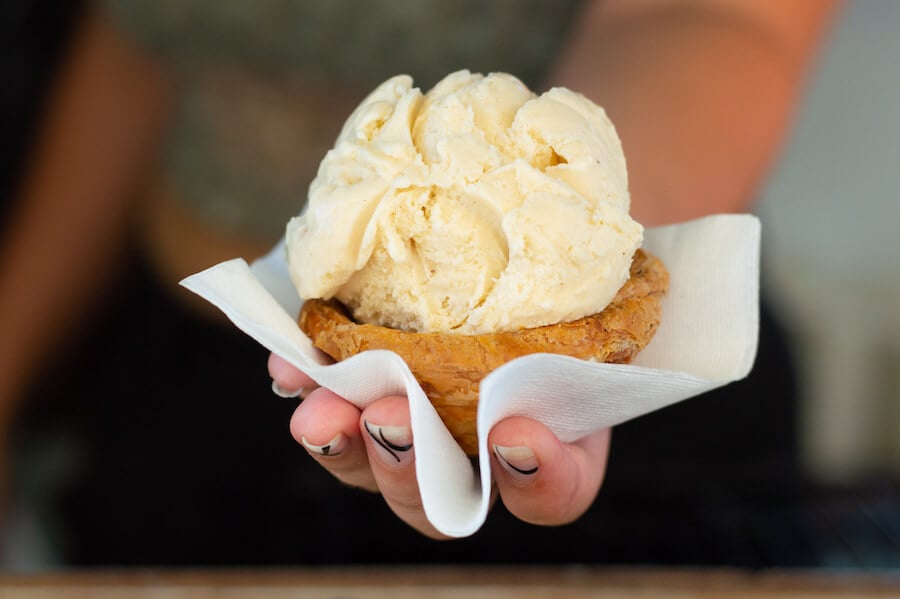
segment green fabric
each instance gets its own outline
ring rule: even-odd
[[[378,83],[398,73],[409,73],[424,91],[449,72],[465,67],[475,72],[507,71],[538,87],[545,69],[554,56],[577,3],[572,0],[306,0],[107,0],[107,5],[128,33],[160,58],[175,76],[181,95],[166,162],[166,177],[176,193],[205,218],[220,227],[276,237],[282,234],[285,221],[303,207],[307,187],[323,154],[331,144],[350,108]]]

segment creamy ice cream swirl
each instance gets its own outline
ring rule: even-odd
[[[288,267],[301,298],[336,298],[346,305],[357,320],[410,331],[476,334],[521,329],[574,320],[603,310],[628,277],[631,257],[642,241],[643,228],[630,217],[626,163],[619,139],[604,110],[583,96],[560,87],[537,96],[512,75],[496,73],[485,76],[462,71],[448,75],[424,96],[408,76],[393,77],[374,90],[348,118],[335,144],[322,161],[310,188],[306,212],[287,223]]]

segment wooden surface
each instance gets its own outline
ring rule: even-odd
[[[463,597],[535,599],[540,598],[580,599],[585,598],[692,598],[767,599],[900,597],[900,572],[862,575],[815,572],[773,572],[757,573],[726,570],[669,570],[558,568],[525,567],[518,569],[487,569],[465,568],[441,569],[358,569],[154,571],[77,571],[35,574],[0,574],[0,599],[62,598],[66,599],[128,597],[162,599],[252,598],[265,599],[296,597],[315,599],[448,599]]]

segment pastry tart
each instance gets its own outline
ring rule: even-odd
[[[574,321],[508,332],[472,335],[461,335],[449,333],[408,332],[376,325],[355,322],[341,303],[335,300],[312,299],[305,302],[298,317],[299,325],[317,347],[339,362],[365,350],[385,349],[393,351],[403,358],[455,439],[468,455],[477,455],[476,416],[480,381],[491,371],[516,358],[535,353],[562,354],[586,360],[611,363],[629,363],[650,341],[658,327],[661,317],[661,300],[668,289],[668,273],[662,260],[639,248],[632,259],[629,278],[606,308],[600,312]]]

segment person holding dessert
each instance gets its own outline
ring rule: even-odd
[[[614,125],[627,162],[627,182],[617,177],[607,200],[627,208],[619,217],[624,240],[636,247],[640,227],[683,221],[705,214],[745,210],[776,154],[807,71],[836,2],[816,0],[789,2],[745,0],[534,2],[510,15],[501,4],[422,2],[423,12],[406,11],[403,3],[385,2],[366,20],[352,3],[271,1],[252,4],[236,2],[107,2],[79,22],[47,106],[39,149],[30,158],[0,262],[0,327],[5,333],[0,385],[0,424],[7,430],[53,353],[97,304],[108,308],[107,323],[73,367],[40,379],[39,421],[92,421],[88,455],[84,487],[67,493],[64,502],[80,563],[188,561],[314,560],[362,559],[330,552],[347,548],[335,531],[357,527],[371,501],[316,496],[317,488],[297,490],[296,478],[328,474],[348,485],[379,493],[398,517],[426,537],[439,537],[422,512],[414,475],[415,440],[410,438],[405,397],[387,396],[362,412],[272,355],[267,368],[277,394],[303,398],[290,421],[292,435],[323,469],[312,472],[271,439],[282,434],[247,406],[262,385],[246,365],[256,350],[175,287],[179,278],[227,258],[260,256],[283,232],[283,224],[303,202],[298,197],[346,116],[373,85],[397,73],[411,71],[429,87],[457,69],[512,72],[532,87],[565,86],[602,107]],[[532,419],[511,418],[495,426],[488,439],[497,467],[497,498],[516,519],[540,525],[561,525],[581,518],[594,501],[604,479],[611,433],[605,430],[565,445]],[[279,522],[304,516],[314,531],[316,546],[304,547]],[[268,468],[284,495],[255,497],[255,476]],[[508,541],[488,537],[480,551],[462,551],[466,559],[480,559]],[[405,537],[403,559],[422,557],[415,540]],[[370,547],[382,532],[401,535],[387,524],[372,524]],[[207,357],[233,351],[233,368]],[[259,426],[258,438],[240,438],[250,421]],[[145,508],[163,511],[166,518],[145,518]],[[186,339],[198,341],[201,351],[183,350]],[[139,338],[142,358],[127,357]],[[424,13],[433,19],[426,27],[414,24]],[[291,413],[294,405],[282,404],[270,411]],[[547,166],[555,166],[563,156],[547,155]],[[124,553],[124,538],[140,541]],[[275,538],[263,549],[253,540]],[[111,293],[117,285],[135,291]]]
[[[580,91],[604,105],[623,140],[631,180],[617,157],[602,153],[592,164],[608,171],[582,181],[586,192],[628,207],[644,226],[677,222],[716,212],[745,210],[779,145],[804,73],[831,8],[828,3],[784,5],[753,3],[682,5],[650,2],[637,4],[593,3],[573,32],[549,81]],[[365,151],[354,152],[340,146],[346,139],[371,139],[352,130],[365,117],[366,100],[350,118],[334,150],[328,154],[311,189],[307,212],[288,226],[288,263],[303,298],[338,297],[359,319],[404,329],[474,334],[495,330],[483,326],[502,292],[486,291],[458,301],[481,276],[501,287],[517,276],[506,271],[470,276],[468,282],[452,281],[462,262],[490,263],[492,254],[461,258],[451,252],[482,251],[476,212],[460,215],[462,237],[447,243],[447,226],[413,216],[418,225],[387,223],[378,213],[390,194],[362,199],[363,221],[351,237],[356,243],[363,235],[412,240],[414,253],[430,267],[421,285],[408,285],[396,264],[410,258],[402,250],[369,250],[354,244],[346,255],[334,245],[343,237],[332,228],[316,230],[316,221],[335,222],[322,195],[335,193],[347,218],[358,219],[351,187],[328,177],[341,178],[338,154],[348,151],[365,171]],[[415,445],[403,396],[388,396],[361,411],[272,354],[268,364],[275,392],[286,397],[304,396],[291,422],[292,435],[325,468],[344,483],[380,493],[398,517],[426,536],[441,537],[423,514],[412,466]],[[562,525],[576,520],[591,506],[602,484],[610,443],[610,430],[599,431],[571,444],[562,444],[541,423],[516,416],[494,426],[489,439],[499,499],[517,518],[539,525]],[[516,131],[515,110],[531,99],[526,89],[495,74],[485,78],[456,72],[425,95],[419,114],[396,117],[411,126],[413,136],[431,168],[445,164],[464,173],[467,159],[479,176],[494,167],[456,122],[448,125],[453,108],[474,111],[474,123],[490,122],[495,105],[513,104],[512,114],[496,118],[511,137]],[[480,196],[477,176],[465,176],[466,193],[457,192],[452,202],[473,195],[498,204],[496,186]],[[539,140],[565,147],[566,141],[534,123]],[[447,294],[442,308],[430,306],[430,284]],[[423,245],[422,229],[441,229],[433,246]],[[391,80],[368,97],[367,102],[384,102]],[[522,328],[555,322],[552,309],[542,312],[546,321],[526,321]],[[449,132],[442,148],[422,135]],[[640,238],[639,227],[628,251],[621,252],[629,262]],[[494,309],[505,314],[521,307],[512,302]],[[557,159],[571,168],[579,157],[563,155]],[[403,170],[403,184],[414,186],[416,177]],[[432,189],[427,211],[441,204]],[[446,242],[444,263],[433,247]],[[618,223],[606,239],[629,229]],[[462,152],[454,157],[452,147],[462,137]],[[482,131],[478,139],[497,140],[491,131]],[[587,280],[602,286],[604,278],[593,274]],[[614,129],[607,147],[620,145]],[[665,98],[665,116],[660,116],[659,98]],[[508,264],[521,258],[509,249]],[[567,304],[563,299],[552,307],[565,311]],[[625,279],[619,277],[611,288],[615,292]],[[484,88],[491,88],[495,96],[486,100]],[[396,109],[409,110],[401,98]],[[505,138],[498,146],[516,145]],[[386,184],[375,195],[386,193]]]

